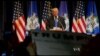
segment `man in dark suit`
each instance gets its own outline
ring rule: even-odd
[[[51,30],[64,31],[65,27],[65,22],[63,17],[58,16],[58,11],[59,13],[58,8],[53,8],[52,11],[52,16],[50,16],[47,20],[47,25],[46,26],[47,30]]]

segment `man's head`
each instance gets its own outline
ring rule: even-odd
[[[52,15],[54,16],[58,16],[58,8],[53,8],[52,11]]]

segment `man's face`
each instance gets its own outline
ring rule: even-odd
[[[52,12],[53,17],[54,16],[58,16],[58,9],[53,9]]]

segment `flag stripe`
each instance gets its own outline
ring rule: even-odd
[[[74,20],[73,24],[75,27],[73,28],[77,27],[76,28],[77,31],[75,31],[80,33],[81,32],[75,19]]]
[[[46,25],[44,21],[42,19],[42,23],[41,30],[46,30]]]
[[[74,25],[72,28],[72,32],[75,32],[76,28],[74,31],[74,27],[73,29]]]
[[[25,16],[23,14],[22,18],[24,23],[25,23]]]
[[[14,9],[13,18],[13,23],[12,27],[13,25],[15,29],[13,29],[15,32],[16,30],[16,32],[19,42],[23,42],[25,38],[25,20],[22,8],[22,3],[21,5],[20,1],[16,1],[14,5]]]
[[[82,25],[83,27],[81,20],[82,19],[78,19],[78,26],[82,34],[83,30]]]
[[[19,42],[23,42],[23,38],[22,40],[21,36],[17,30],[16,29],[16,33],[18,37]]]
[[[24,22],[22,17],[19,17],[19,23],[24,30],[25,28],[25,22]]]
[[[85,28],[86,23],[84,24],[83,18],[79,20],[80,24],[82,28],[82,32],[85,33],[86,33],[86,26]]]
[[[23,39],[24,39],[24,32],[20,25],[19,26],[19,22],[16,22],[16,28],[18,29],[16,29],[20,34]]]
[[[86,32],[86,26],[85,17],[83,15],[82,20],[82,22],[85,29]]]
[[[26,25],[25,24],[26,24],[25,20],[25,16],[23,14],[22,18],[23,20],[25,27],[24,25],[24,34],[26,30],[26,27],[25,29]]]
[[[76,20],[73,20],[72,28],[72,32],[77,32],[77,29],[76,29],[74,21]]]
[[[21,26],[18,21],[17,19],[15,22],[16,29],[21,37],[23,40],[24,38],[24,31],[21,27]],[[20,38],[20,37],[19,36],[19,38]]]
[[[77,30],[73,22],[72,32],[77,32]]]
[[[18,22],[17,20],[16,23],[23,36],[24,36],[24,30],[25,28],[23,27],[22,26],[19,18]],[[18,17],[20,18],[22,17]],[[23,28],[24,28],[24,29],[23,29]]]
[[[25,20],[23,15],[21,18],[20,16],[20,19],[18,20],[20,20],[23,27],[25,28]]]
[[[84,6],[82,5],[84,5],[83,1],[77,1],[77,4],[75,12],[73,19],[72,32],[74,31],[80,33],[86,33],[86,26],[85,19],[84,10]]]
[[[25,34],[25,20],[23,15],[22,18],[21,16],[19,21],[21,22],[19,22],[21,25],[23,29],[23,30]]]

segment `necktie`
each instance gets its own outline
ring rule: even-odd
[[[55,27],[59,26],[58,25],[58,20],[56,16],[55,18]]]

